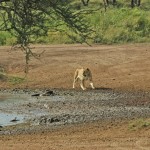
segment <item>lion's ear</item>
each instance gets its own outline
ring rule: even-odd
[[[89,68],[85,69],[89,71]]]

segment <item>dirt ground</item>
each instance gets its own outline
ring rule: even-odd
[[[52,46],[40,45],[32,46],[32,50],[38,53],[45,51],[39,60],[32,58],[29,65],[29,69],[28,82],[20,85],[16,85],[16,87],[26,86],[30,88],[65,88],[69,89],[73,87],[72,86],[74,72],[76,68],[85,67],[89,67],[93,74],[93,78],[96,88],[115,88],[131,90],[150,90],[150,75],[149,77],[150,69],[150,44],[131,44],[129,45],[117,45],[111,46],[99,45],[95,45],[91,47],[86,45],[56,45]],[[9,75],[24,77],[24,69],[25,61],[23,53],[19,49],[12,52],[10,47],[0,47],[0,66],[4,68]],[[8,83],[7,86],[14,88],[14,85]],[[5,87],[4,81],[0,86]]]
[[[90,149],[97,150],[149,150],[150,146],[150,130],[145,130],[130,131],[128,128],[128,123],[124,123],[117,125],[104,125],[102,128],[99,121],[98,123],[86,124],[78,125],[46,132],[31,134],[25,134],[10,136],[9,135],[5,136],[1,136],[0,139],[1,150],[14,150],[18,149],[23,150],[75,150],[92,150]]]
[[[109,45],[93,45],[92,47],[85,45],[34,45],[32,50],[39,53],[45,51],[39,60],[31,59],[29,66],[28,82],[13,85],[14,83],[1,80],[0,83],[0,88],[48,88],[56,88],[71,89],[72,87],[73,77],[75,69],[81,67],[87,67],[91,69],[95,86],[98,89],[112,89],[128,91],[141,91],[150,92],[150,44],[146,44]],[[46,132],[16,135],[4,135],[0,136],[0,150],[8,150],[23,149],[32,150],[36,149],[51,150],[55,149],[70,150],[82,150],[84,149],[89,150],[93,149],[102,150],[150,150],[150,128],[139,129],[135,131],[128,130],[129,122],[122,122],[115,124],[104,124],[98,121],[93,123],[88,123],[66,127]],[[10,47],[0,47],[0,66],[7,75],[12,76],[24,77],[24,68],[25,62],[23,53],[18,49],[12,52]]]

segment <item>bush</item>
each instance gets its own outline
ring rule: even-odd
[[[5,38],[4,34],[0,34],[0,45],[6,45],[6,36]]]
[[[6,32],[0,32],[0,45],[13,45],[11,44],[15,43],[16,40],[15,37],[13,37],[10,33]]]

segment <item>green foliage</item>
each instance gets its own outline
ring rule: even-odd
[[[150,11],[149,13],[150,5],[149,0],[142,0],[140,8],[136,7],[131,10],[130,4],[130,0],[126,1],[127,0],[117,0],[116,6],[108,5],[106,13],[104,8],[103,1],[95,0],[90,0],[88,8],[82,5],[81,1],[75,0],[68,0],[64,3],[60,3],[57,7],[53,7],[49,12],[48,8],[46,13],[52,17],[45,18],[46,22],[45,21],[46,30],[48,31],[46,35],[41,35],[44,33],[40,31],[38,38],[32,35],[30,39],[32,43],[58,44],[67,43],[83,42],[85,40],[84,35],[86,38],[89,34],[93,39],[89,39],[88,42],[97,43],[104,43],[108,44],[117,43],[145,42],[150,42],[150,16]],[[14,36],[10,36],[10,33],[6,32],[0,32],[0,45],[10,45],[16,41],[16,39]],[[82,9],[86,12],[85,10],[93,9],[97,9],[98,7],[99,9],[98,11],[94,11],[90,13],[84,13],[79,16],[77,12]],[[86,34],[85,28],[88,28],[89,24],[96,34],[88,32]],[[79,36],[82,32],[83,37]],[[88,24],[84,22],[89,21]],[[71,8],[71,10],[68,9]]]
[[[6,43],[6,37],[4,32],[4,34],[0,33],[0,45],[5,45]]]
[[[0,32],[0,46],[3,45],[12,45],[16,42],[16,38],[9,33],[7,32],[2,31],[4,32]]]
[[[38,38],[36,42],[42,44],[50,44],[48,43],[57,44],[65,44],[63,43],[68,44],[70,43],[71,44],[74,42],[76,42],[71,39],[65,34],[58,32],[50,32],[49,31],[48,36],[42,36],[39,38]]]
[[[95,26],[97,33],[96,31],[97,34],[94,40],[94,42],[99,43],[117,43],[136,42],[149,42],[150,40],[150,18],[147,17],[150,13],[137,8],[131,9],[127,8],[123,8],[119,9],[113,8],[114,9],[110,9],[105,13],[101,13],[99,14],[95,13],[94,16],[95,20],[93,19],[92,22]]]
[[[4,1],[0,6],[1,11],[0,16],[2,21],[0,23],[0,29],[3,30],[10,32],[13,36],[15,36],[17,40],[17,44],[21,44],[23,46],[28,46],[28,44],[37,41],[38,39],[39,38],[43,36],[47,36],[48,32],[58,32],[58,34],[62,33],[75,40],[79,42],[86,41],[86,39],[90,34],[92,31],[88,23],[83,14],[85,14],[85,10],[84,12],[76,10],[71,7],[70,2],[60,0],[56,1],[52,0],[19,0],[9,1],[8,3]],[[0,40],[4,43],[5,39]],[[23,48],[26,50],[25,47]],[[27,53],[26,51],[24,52]]]

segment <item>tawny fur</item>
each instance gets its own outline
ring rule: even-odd
[[[74,76],[73,87],[74,89],[75,87],[75,85],[76,81],[80,80],[80,82],[81,80],[80,85],[83,90],[86,90],[85,83],[84,85],[85,81],[85,80],[89,80],[90,82],[91,88],[94,89],[95,89],[94,85],[93,84],[92,78],[92,74],[89,68],[84,69],[84,68],[80,69],[76,69]]]

